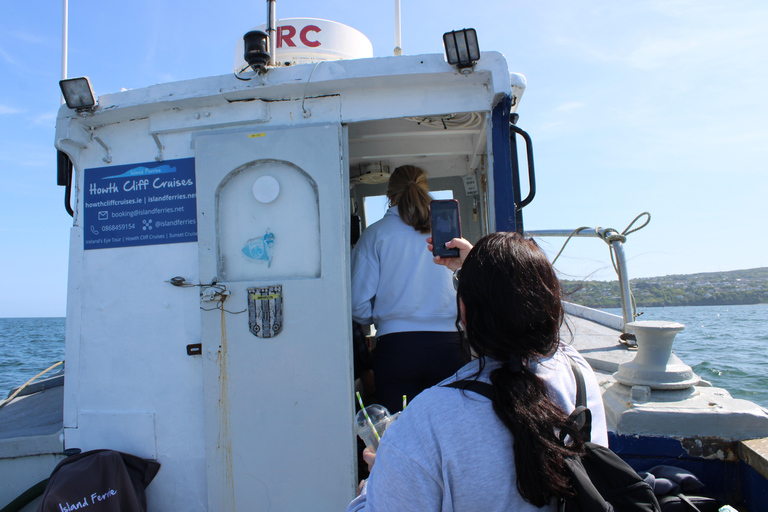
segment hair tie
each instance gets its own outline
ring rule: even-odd
[[[507,363],[511,372],[516,373],[521,372],[526,364],[526,362],[521,354],[511,354],[507,362]]]

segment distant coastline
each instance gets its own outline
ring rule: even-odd
[[[631,279],[630,285],[637,307],[644,307],[768,304],[768,267],[732,271]],[[594,308],[610,308],[621,307],[618,281],[583,281],[561,280],[563,291],[568,301]]]
[[[768,304],[768,267],[731,271],[630,279],[630,285],[637,307],[705,306]],[[618,281],[590,281],[560,280],[567,301],[593,308],[621,308]]]

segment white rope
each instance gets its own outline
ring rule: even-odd
[[[51,366],[47,369],[39,373],[29,380],[23,385],[17,389],[14,393],[1,403],[0,404],[0,408],[11,402],[19,393],[38,378],[59,365],[63,364],[64,361],[59,361]]]
[[[649,212],[643,212],[635,217],[623,232],[620,233],[612,228],[607,228],[601,233],[601,227],[594,228],[595,235],[604,241],[610,248],[612,242],[617,241],[624,243],[626,242],[626,237],[630,234],[640,230],[647,226],[650,221],[651,217]],[[583,230],[592,228],[586,226],[582,226],[572,231],[555,257],[552,262],[553,266],[564,250],[566,246],[574,235]],[[647,216],[645,223],[635,229],[629,230],[638,219],[643,216]],[[611,256],[614,268],[618,276],[618,270],[614,260],[612,247],[611,250]]]
[[[612,265],[617,276],[620,277],[615,258],[614,248],[611,244],[615,241],[619,241],[625,243],[628,235],[640,230],[649,224],[651,217],[650,212],[643,212],[635,217],[625,230],[620,233],[613,228],[607,228],[601,232],[601,227],[594,228],[595,234],[609,246],[609,251],[611,258]],[[590,227],[581,227],[572,231],[555,257],[552,261],[553,266],[562,253],[572,237],[582,230],[591,229]],[[630,288],[629,292],[633,318],[637,316],[634,296]],[[631,229],[634,224],[643,216],[647,217],[644,223],[635,229]]]

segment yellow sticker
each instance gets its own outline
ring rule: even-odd
[[[279,298],[280,297],[280,293],[274,293],[272,294],[265,294],[261,295],[257,294],[253,294],[252,293],[251,298],[255,300],[274,300]]]
[[[262,137],[266,135],[266,133],[259,133],[255,134],[251,134],[247,137],[249,138],[253,138]]]

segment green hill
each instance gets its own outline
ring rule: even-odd
[[[636,304],[640,307],[669,306],[726,305],[755,304],[768,303],[768,267],[731,271],[632,279],[630,285]],[[561,280],[565,296],[568,301],[594,308],[605,308],[620,307],[619,286],[617,281],[585,281]]]

